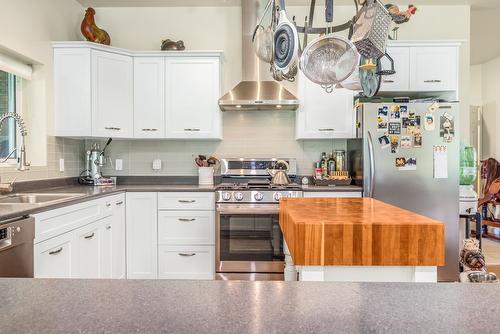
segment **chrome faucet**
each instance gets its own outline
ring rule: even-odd
[[[12,118],[16,121],[21,135],[21,143],[19,151],[20,153],[17,159],[18,161],[17,166],[17,170],[22,171],[29,170],[30,163],[27,162],[26,157],[25,138],[27,135],[27,130],[24,121],[21,116],[16,113],[12,112],[8,112],[0,115],[0,131],[3,122],[5,119]],[[2,162],[7,161],[19,148],[14,148]]]

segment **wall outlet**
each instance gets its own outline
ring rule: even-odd
[[[64,172],[65,170],[65,163],[63,158],[60,158],[59,161],[59,170],[60,172]]]
[[[161,170],[162,162],[160,159],[156,159],[152,161],[154,162],[153,163],[152,166],[153,170]]]
[[[123,170],[123,160],[121,159],[116,159],[115,162],[115,169],[116,171],[120,171]]]

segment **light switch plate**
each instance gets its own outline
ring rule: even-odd
[[[64,172],[65,170],[65,163],[63,158],[60,158],[59,161],[59,170],[60,172]]]
[[[121,159],[116,159],[115,162],[115,169],[116,171],[120,171],[123,170],[123,160]]]
[[[153,170],[161,170],[162,161],[159,159],[155,159],[154,161],[153,159],[153,164],[152,166]]]

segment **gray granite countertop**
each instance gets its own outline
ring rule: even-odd
[[[262,282],[220,281],[113,280],[78,280],[0,279],[0,332],[5,333],[250,333],[465,333],[498,333],[498,306],[500,302],[500,284],[480,284],[476,285],[455,283],[437,284],[395,283]]]

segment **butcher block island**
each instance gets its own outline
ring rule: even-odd
[[[413,282],[437,282],[437,267],[445,265],[445,225],[440,222],[371,198],[287,198],[280,201],[280,224],[286,245],[286,267],[285,272],[287,279],[293,279],[297,272],[301,281]]]

